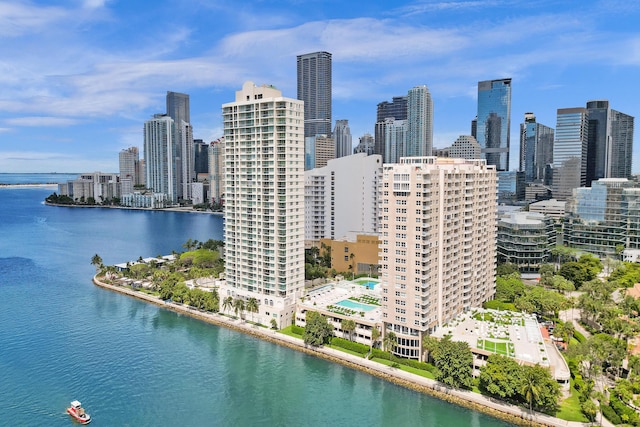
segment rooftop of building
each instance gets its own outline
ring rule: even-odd
[[[530,209],[531,207],[546,208],[554,207],[557,208],[564,208],[566,204],[566,201],[559,201],[555,199],[550,199],[548,200],[544,200],[533,203],[530,204]]]
[[[485,354],[495,353],[514,358],[519,361],[550,367],[550,356],[547,351],[539,324],[533,314],[475,308],[468,312],[463,313],[451,322],[438,328],[432,335],[437,338],[443,338],[450,335],[453,341],[460,341],[467,342],[472,350],[478,350]]]
[[[514,212],[510,212],[504,213],[502,217],[500,217],[499,222],[511,224],[516,225],[541,225],[544,221],[545,217],[542,213],[536,212],[527,212],[518,211]]]

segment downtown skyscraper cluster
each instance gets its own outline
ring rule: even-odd
[[[191,187],[195,174],[193,136],[192,128],[190,122],[190,110],[189,95],[175,92],[167,92],[166,101],[166,113],[156,114],[144,124],[145,185],[154,192],[166,194],[170,202],[175,203],[181,200],[191,200]]]

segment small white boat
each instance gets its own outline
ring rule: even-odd
[[[86,413],[80,402],[75,400],[70,403],[71,406],[66,410],[69,415],[81,424],[85,425],[90,423],[91,419],[90,414]]]

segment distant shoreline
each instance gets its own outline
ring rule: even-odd
[[[193,213],[218,215],[222,216],[224,212],[216,211],[204,211],[194,210],[189,207],[181,207],[159,208],[148,208],[132,207],[120,206],[98,205],[89,205],[67,204],[62,204],[50,203],[45,201],[44,204],[48,206],[59,207],[82,208],[94,208],[113,209],[128,210],[145,211],[162,212],[167,211],[172,212]]]
[[[34,187],[40,187],[44,188],[51,187],[57,187],[58,183],[26,183],[14,184],[0,183],[0,188],[13,188]]]

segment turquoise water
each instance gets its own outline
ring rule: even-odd
[[[375,286],[377,283],[373,281],[368,281],[370,282],[360,282],[359,284],[366,287],[367,288],[371,290],[373,290]]]
[[[374,309],[375,309],[375,307],[370,305],[363,304],[347,299],[335,303],[338,305],[351,309],[361,311],[370,311]]]
[[[93,418],[91,426],[395,426],[505,426],[501,421],[416,393],[359,372],[238,333],[204,323],[94,286],[90,280],[94,270],[89,261],[96,252],[108,264],[181,250],[186,239],[222,239],[222,218],[214,215],[160,212],[89,209],[44,206],[41,201],[52,191],[40,188],[0,189],[0,426],[73,426],[64,409],[73,398],[81,401]]]
[[[79,174],[69,174],[65,173],[53,174],[31,173],[14,174],[0,173],[0,184],[37,184],[60,183],[75,179],[77,178]]]

